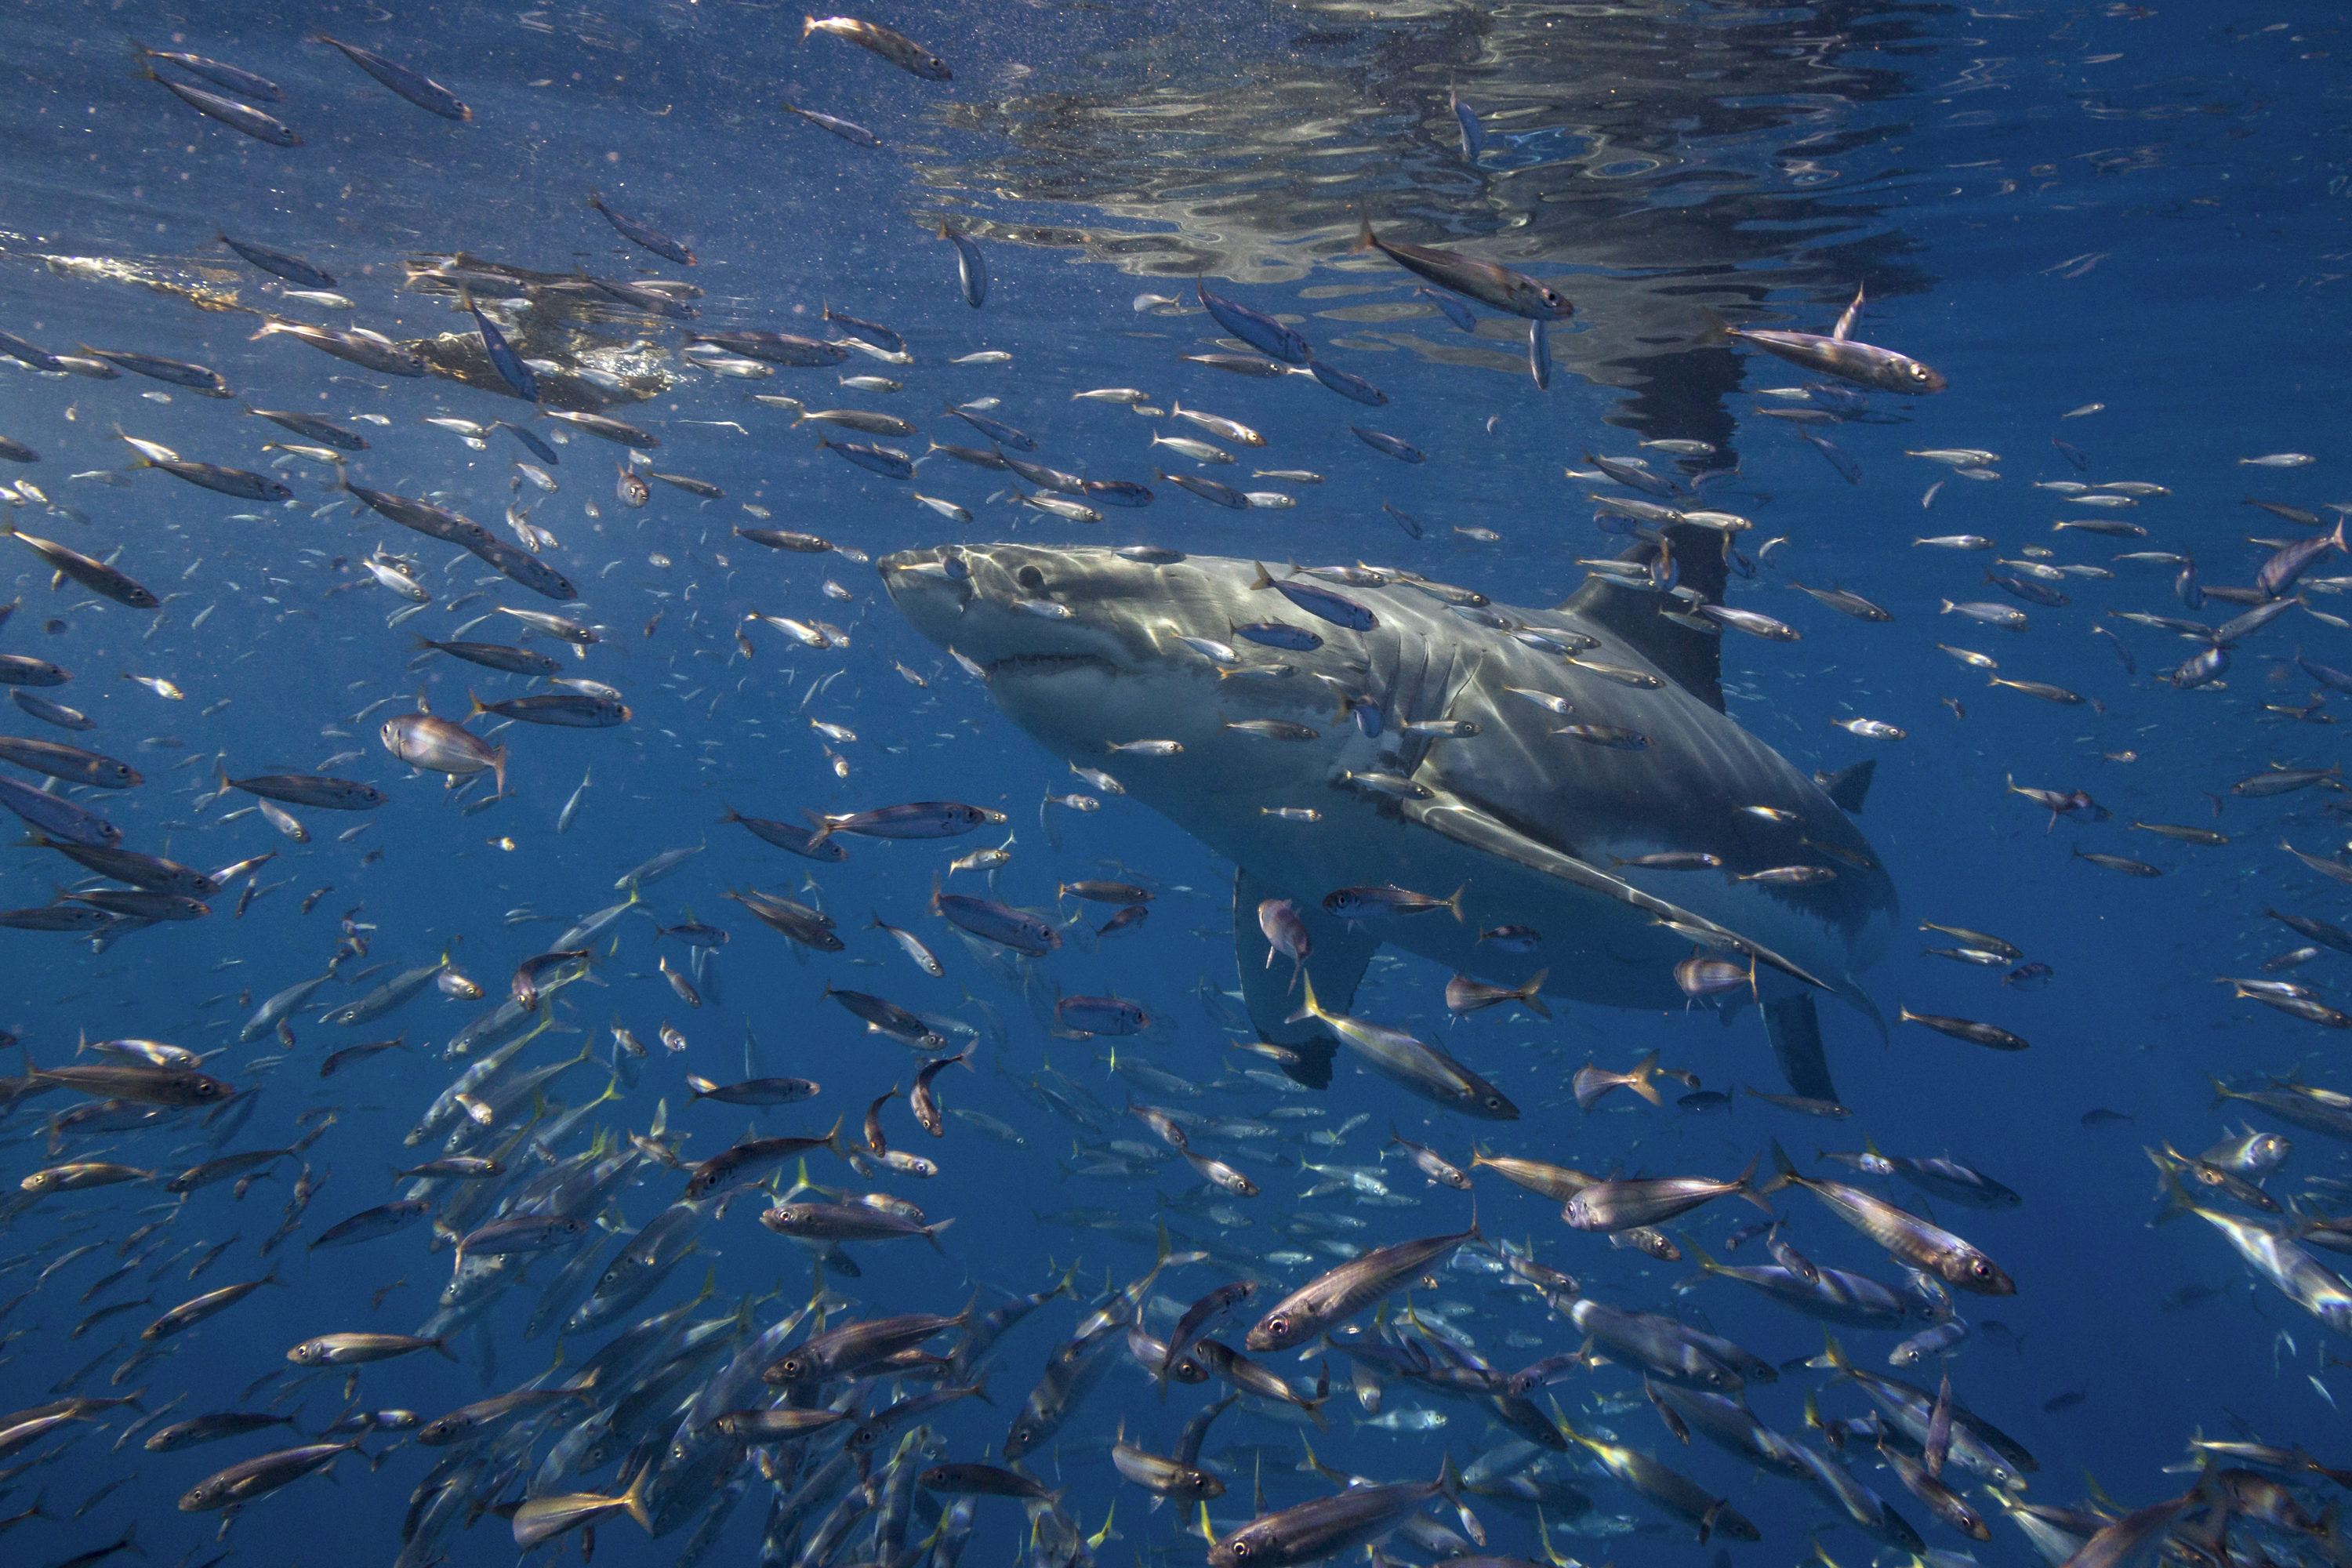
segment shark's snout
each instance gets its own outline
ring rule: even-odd
[[[877,563],[895,605],[923,635],[992,671],[1017,661],[1036,668],[1062,661],[1092,661],[1114,669],[1129,669],[1153,653],[1131,610],[1142,584],[1129,579],[1150,571],[1102,550],[1062,551],[1013,543],[968,546],[949,545],[896,552]]]

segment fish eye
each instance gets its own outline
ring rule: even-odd
[[[1024,588],[1034,592],[1042,591],[1046,584],[1043,573],[1034,565],[1023,565],[1015,574],[1016,581]]]

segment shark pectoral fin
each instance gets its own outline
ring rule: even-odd
[[[1888,1025],[1874,998],[1849,973],[1843,985],[1836,988],[1836,994],[1851,1006],[1872,1022],[1884,1046],[1889,1042]]]
[[[1821,978],[1783,955],[1705,917],[1657,898],[1574,856],[1533,838],[1454,795],[1437,790],[1428,799],[1402,802],[1404,817],[1473,849],[1499,857],[1644,911],[1689,932],[1703,934],[1726,949],[1747,955],[1801,982],[1853,1001],[1860,989],[1849,979],[1841,984]]]
[[[1767,1033],[1778,1065],[1792,1093],[1800,1097],[1840,1102],[1830,1075],[1822,1041],[1816,999],[1811,992],[1802,992],[1767,1002],[1763,1005]]]
[[[1295,983],[1292,961],[1271,951],[1256,914],[1261,901],[1286,897],[1285,891],[1244,868],[1236,875],[1234,929],[1238,973],[1248,1015],[1261,1039],[1296,1053],[1297,1061],[1282,1063],[1282,1070],[1295,1081],[1318,1089],[1329,1087],[1337,1043],[1328,1029],[1312,1018],[1291,1021],[1304,997],[1304,986]],[[1313,901],[1290,899],[1308,933],[1311,944],[1305,970],[1312,979],[1317,1001],[1328,1013],[1346,1014],[1381,939],[1361,924],[1336,920]]]

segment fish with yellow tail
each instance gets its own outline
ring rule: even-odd
[[[1312,1018],[1357,1052],[1373,1070],[1421,1098],[1468,1116],[1491,1121],[1517,1121],[1519,1109],[1496,1088],[1439,1047],[1406,1031],[1324,1009],[1317,998],[1311,972],[1301,971],[1305,1004],[1286,1020],[1293,1024]]]

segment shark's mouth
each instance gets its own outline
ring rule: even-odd
[[[1097,671],[1108,676],[1117,676],[1120,670],[1113,661],[1097,655],[1048,652],[1029,652],[1005,655],[982,666],[992,679],[1005,674],[1045,677],[1085,670]]]

